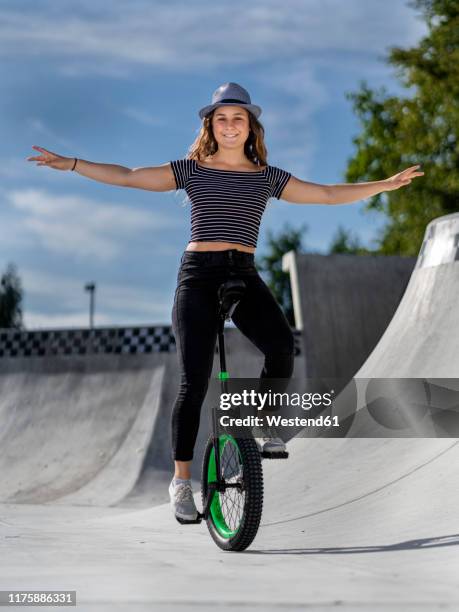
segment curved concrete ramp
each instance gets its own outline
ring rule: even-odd
[[[334,388],[339,391],[365,361],[386,329],[400,302],[416,262],[416,258],[394,256],[337,254],[323,255],[298,253],[291,251],[283,256],[283,270],[289,272],[296,326],[302,333],[305,367],[303,376],[310,378],[337,378],[344,382]]]
[[[89,359],[74,357],[48,359],[36,358],[3,360],[0,381],[0,499],[5,502],[111,505],[120,501],[132,490],[141,472],[150,441],[161,398],[165,369],[161,355],[153,355],[148,361],[131,356],[94,356]]]
[[[364,364],[354,376],[356,378],[388,378],[392,377],[407,378],[425,377],[432,378],[459,378],[459,310],[458,306],[459,292],[459,214],[452,214],[436,219],[427,226],[425,236],[416,265],[398,309],[380,340]]]

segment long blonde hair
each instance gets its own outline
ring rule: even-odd
[[[218,150],[218,144],[214,136],[212,126],[212,119],[216,108],[211,113],[204,118],[198,135],[188,151],[187,158],[202,162],[206,157],[213,155]],[[249,135],[244,145],[244,152],[247,158],[254,163],[261,166],[267,165],[267,150],[264,141],[264,127],[251,112],[247,111],[249,119],[250,129]]]

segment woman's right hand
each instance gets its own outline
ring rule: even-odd
[[[38,156],[28,157],[26,161],[36,161],[38,166],[47,166],[59,170],[71,170],[75,162],[75,158],[64,157],[40,147],[34,145],[32,148],[40,152],[42,154]]]

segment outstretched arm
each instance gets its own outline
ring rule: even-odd
[[[169,163],[159,166],[132,169],[121,165],[92,162],[78,158],[64,157],[38,146],[33,146],[41,155],[26,158],[30,161],[36,161],[38,166],[47,166],[59,170],[72,170],[81,175],[99,182],[113,185],[143,189],[153,191],[166,191],[176,189],[175,181],[172,169]]]
[[[401,172],[396,174],[389,178],[379,181],[345,184],[339,184],[329,185],[312,183],[300,180],[293,176],[288,181],[282,193],[282,199],[292,203],[304,204],[308,203],[323,204],[336,204],[349,203],[370,197],[384,191],[389,191],[394,190],[411,183],[411,180],[415,177],[424,175],[424,172],[415,170],[421,166],[417,165],[408,168]]]

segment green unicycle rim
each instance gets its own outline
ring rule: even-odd
[[[235,536],[238,532],[240,528],[240,523],[234,530],[226,522],[222,508],[220,494],[215,492],[210,508],[210,513],[214,526],[221,537],[229,539]],[[220,460],[226,443],[232,444],[236,449],[240,463],[242,464],[242,456],[238,444],[234,437],[228,434],[223,434],[219,436],[219,446]],[[217,481],[215,457],[215,450],[212,446],[209,456],[207,475],[207,480],[208,484]]]

